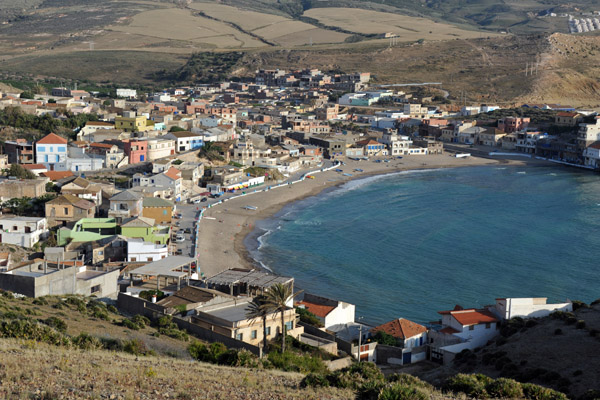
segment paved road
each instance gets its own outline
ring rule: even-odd
[[[182,249],[183,251],[182,255],[185,256],[193,257],[193,244],[195,225],[195,220],[198,213],[197,209],[200,205],[194,205],[182,203],[177,203],[176,212],[182,214],[182,219],[173,219],[173,230],[177,229],[182,232],[186,229],[190,229],[193,234],[184,234],[185,240],[184,242],[175,242],[178,249]],[[177,222],[181,225],[179,227],[175,226]]]

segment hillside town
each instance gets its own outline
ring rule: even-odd
[[[351,176],[343,167],[349,160],[384,164],[406,158],[468,156],[474,152],[492,157],[504,155],[537,158],[592,170],[600,169],[600,117],[593,112],[556,104],[525,104],[509,108],[491,104],[457,106],[445,101],[444,95],[406,87],[402,91],[373,85],[369,73],[335,74],[309,69],[296,71],[259,70],[252,81],[169,88],[157,93],[140,93],[134,89],[118,88],[112,98],[75,88],[57,87],[25,99],[18,93],[2,93],[0,112],[8,122],[10,115],[31,121],[44,118],[52,129],[71,116],[86,116],[71,131],[39,128],[39,137],[24,133],[23,124],[7,123],[11,138],[4,141],[0,158],[2,215],[0,225],[0,289],[29,297],[76,294],[114,301],[121,312],[142,316],[172,315],[174,323],[197,338],[262,355],[265,342],[284,334],[331,353],[398,367],[430,359],[446,366],[460,352],[482,346],[499,334],[500,323],[509,319],[545,316],[556,310],[572,311],[573,303],[547,304],[546,298],[497,298],[490,307],[441,310],[435,322],[411,321],[402,317],[376,326],[356,317],[355,304],[314,294],[308,286],[299,298],[290,297],[285,311],[270,311],[263,321],[249,315],[250,302],[279,284],[294,289],[294,278],[257,268],[215,270],[200,262],[198,235],[205,210],[224,206],[229,199],[292,185],[331,170]],[[260,205],[247,205],[248,212]]]

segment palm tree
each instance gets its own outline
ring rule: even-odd
[[[265,295],[259,295],[254,297],[252,301],[248,303],[246,315],[249,318],[261,318],[263,326],[263,352],[267,352],[267,329],[266,322],[267,316],[270,312],[267,306],[266,297]]]
[[[288,307],[286,303],[292,298],[298,295],[301,292],[293,293],[292,286],[278,283],[269,288],[266,293],[266,306],[270,311],[279,312],[281,313],[281,326],[282,346],[281,348],[282,354],[285,350],[285,340],[286,336],[285,327],[284,314]]]

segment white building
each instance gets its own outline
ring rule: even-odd
[[[600,142],[595,142],[584,149],[583,154],[585,164],[594,168],[600,168]]]
[[[150,161],[176,154],[175,153],[175,140],[169,139],[153,138],[147,140],[147,160]]]
[[[117,97],[129,98],[133,98],[137,97],[137,92],[135,89],[119,88],[117,90],[116,88],[116,93]]]
[[[588,147],[592,143],[600,140],[600,117],[596,117],[595,124],[591,124],[583,123],[579,124],[578,139],[578,143],[580,148],[584,148]]]
[[[399,318],[378,326],[370,330],[373,335],[379,332],[383,332],[393,337],[398,341],[395,347],[402,348],[401,353],[391,354],[385,357],[386,352],[384,351],[377,355],[378,362],[387,364],[404,365],[426,360],[427,350],[426,345],[428,341],[428,329],[424,326],[403,318]]]
[[[306,293],[304,296],[303,300],[297,303],[297,307],[306,309],[317,317],[323,323],[325,330],[333,326],[349,324],[354,322],[355,314],[355,305],[348,303]]]
[[[442,315],[441,325],[441,329],[437,330],[432,330],[429,332],[431,352],[431,358],[434,359],[442,360],[444,364],[448,364],[453,360],[455,355],[466,349],[472,350],[476,348],[484,345],[499,334],[499,325],[500,321],[494,314],[487,310],[483,309],[464,309],[458,306],[454,310],[438,312]]]
[[[405,155],[410,154],[410,150],[412,146],[413,142],[408,136],[404,136],[393,133],[384,133],[382,137],[379,141],[387,146],[388,150],[388,154],[392,156]]]
[[[32,247],[42,239],[44,239],[48,232],[46,218],[34,217],[12,216],[2,216],[0,219],[0,243],[12,244],[28,248]]]
[[[498,298],[494,307],[490,307],[489,310],[502,319],[507,320],[514,317],[531,318],[537,318],[544,317],[555,311],[566,311],[571,312],[573,309],[571,302],[551,304],[547,304],[547,298]]]
[[[66,161],[68,152],[67,147],[67,140],[53,133],[50,133],[35,143],[36,157],[36,163],[45,165],[47,169],[51,171],[56,169],[57,164],[62,163]]]
[[[140,238],[129,238],[127,241],[127,262],[150,262],[159,260],[168,257],[168,245],[157,244],[153,243],[145,242]]]

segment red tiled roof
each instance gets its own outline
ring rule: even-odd
[[[559,112],[558,111],[557,116],[562,117],[574,117],[580,114],[576,113],[577,112]]]
[[[493,314],[486,310],[477,310],[473,308],[469,309],[448,311],[442,311],[438,313],[445,315],[449,314],[457,320],[461,325],[466,326],[481,324],[485,323],[498,322],[498,320]]]
[[[23,168],[30,170],[43,169],[48,169],[42,164],[22,164]]]
[[[427,331],[426,327],[406,319],[401,318],[389,322],[371,329],[371,332],[375,333],[379,331],[382,331],[394,337],[401,339],[405,339],[413,337]]]
[[[176,180],[180,178],[181,176],[181,172],[177,168],[171,167],[163,174],[174,180]]]
[[[313,314],[319,317],[324,318],[332,311],[336,308],[332,306],[330,306],[322,305],[304,301],[301,301],[296,304],[300,305],[304,305],[307,310]]]
[[[108,149],[112,148],[113,145],[112,144],[104,143],[92,143],[91,142],[90,147],[103,148],[108,148]]]
[[[46,171],[48,172],[44,172],[41,174],[47,177],[52,181],[55,181],[61,179],[72,176],[74,176],[73,172],[71,171]]]
[[[593,143],[589,146],[588,147],[596,149],[600,149],[600,141],[598,141]]]
[[[39,144],[67,144],[67,140],[53,133],[50,133],[43,138],[36,142]]]

